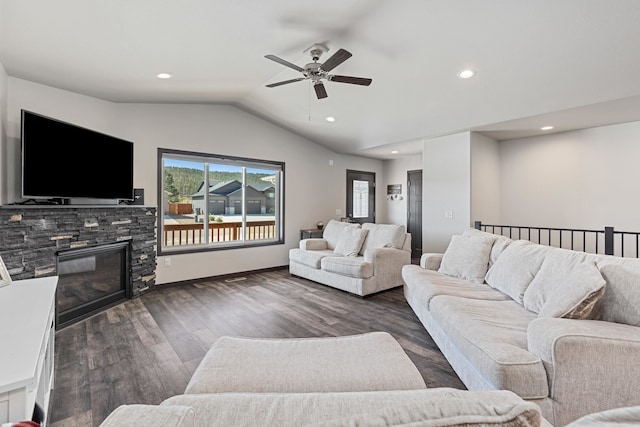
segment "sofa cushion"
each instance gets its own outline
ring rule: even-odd
[[[373,264],[365,261],[363,257],[359,256],[360,257],[326,257],[321,260],[321,269],[324,271],[330,272],[344,276],[364,279],[372,277],[374,273]]]
[[[491,267],[506,248],[513,240],[506,236],[498,235],[479,230],[472,227],[466,229],[463,233],[463,235],[473,235],[482,236],[495,239],[492,247],[489,262],[489,267]]]
[[[425,306],[429,310],[429,304],[433,298],[439,295],[446,295],[488,300],[507,300],[511,298],[485,284],[478,284],[466,280],[453,277],[431,270],[427,270],[416,265],[405,265],[402,270],[402,276],[405,283],[405,295],[413,301]]]
[[[597,318],[607,321],[627,324],[629,325],[640,326],[640,259],[623,258],[611,256],[601,256],[596,261],[600,272],[607,283],[604,295],[601,302],[598,307],[598,314]]]
[[[513,300],[501,301],[490,301],[447,296],[437,296],[431,301],[430,308],[433,319],[447,335],[453,345],[459,352],[493,388],[511,390],[526,399],[539,399],[547,397],[549,392],[546,370],[540,358],[528,351],[527,338],[527,330],[529,323],[537,318],[536,314],[530,312]]]
[[[542,264],[540,271],[525,293],[523,301],[525,308],[538,313],[539,317],[562,317],[576,319],[588,319],[597,303],[604,293],[606,283],[596,266],[594,261],[583,262],[575,266],[565,275],[560,275],[557,280],[547,281],[538,280],[538,277],[548,277],[547,271],[555,271],[552,257],[548,256]]]
[[[525,292],[539,270],[546,255],[553,248],[533,243],[526,240],[517,240],[507,246],[500,256],[487,272],[485,279],[490,286],[503,292],[522,305]]]
[[[397,341],[389,333],[377,331],[368,333],[335,337],[289,338],[269,338],[221,337],[216,341],[200,363],[184,391],[188,394],[242,392],[265,393],[269,392],[280,393],[343,392],[426,389],[426,385],[419,371]]]
[[[601,411],[584,416],[566,425],[566,427],[630,427],[640,425],[640,406],[627,406]]]
[[[331,250],[304,250],[297,248],[292,248],[289,252],[289,260],[317,269],[321,268],[321,260],[326,257],[335,257],[339,256]]]
[[[488,402],[466,397],[459,398],[431,399],[420,405],[402,405],[394,408],[390,408],[378,414],[361,414],[319,423],[311,423],[307,426],[326,427],[351,427],[364,426],[387,427],[481,427],[537,427],[541,425],[542,418],[539,407],[535,403],[525,401],[518,398],[515,402],[508,399],[498,403]]]
[[[527,288],[524,295],[523,302],[526,308],[534,312],[538,313],[543,303],[548,299],[549,295],[553,289],[564,286],[566,280],[573,271],[580,265],[589,260],[595,260],[595,255],[591,255],[584,252],[575,251],[566,249],[549,247],[539,270]]]
[[[376,417],[396,408],[409,407],[426,409],[425,415],[434,418],[436,423],[439,417],[440,404],[447,408],[447,413],[452,414],[460,410],[460,415],[471,415],[465,411],[480,410],[472,401],[496,408],[496,420],[503,412],[498,409],[511,405],[515,406],[522,404],[523,400],[511,392],[503,390],[483,391],[471,391],[448,388],[433,388],[418,390],[403,390],[349,393],[340,392],[310,393],[233,393],[189,394],[174,396],[164,401],[161,405],[188,405],[194,408],[197,426],[215,427],[220,426],[256,426],[256,419],[263,426],[296,427],[326,423],[330,423],[359,414]],[[511,424],[485,423],[484,426],[511,426]],[[430,426],[429,421],[421,424],[417,423],[412,426]],[[372,425],[368,423],[352,423],[351,426]],[[464,423],[452,424],[463,427]],[[451,407],[445,402],[452,402]],[[468,407],[463,401],[468,402]]]
[[[335,220],[331,219],[326,225],[323,231],[323,237],[327,242],[327,248],[333,250],[337,244],[344,230],[348,228],[359,228],[362,226],[357,223],[348,223]]]
[[[351,227],[346,227],[343,231],[334,249],[334,252],[340,255],[353,257],[357,256],[361,249],[368,232],[368,230],[366,229]]]
[[[490,254],[494,239],[481,236],[473,236],[453,235],[443,257],[438,272],[455,277],[468,280],[475,283],[483,283],[487,271]]]
[[[367,249],[384,248],[382,247],[389,248],[402,249],[404,244],[406,232],[406,228],[404,225],[392,224],[384,224],[364,223],[361,228],[368,230],[368,233],[360,252],[361,256]]]
[[[100,427],[122,427],[126,426],[147,427],[190,427],[195,426],[195,413],[194,409],[187,405],[166,405],[162,406],[154,405],[133,404],[129,405],[122,405],[116,408],[100,425]]]

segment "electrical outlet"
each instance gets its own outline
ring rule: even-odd
[[[171,258],[169,257],[165,257],[164,260],[164,266],[167,267],[171,267]]]

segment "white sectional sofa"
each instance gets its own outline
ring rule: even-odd
[[[511,390],[521,397],[539,405],[545,418],[556,426],[562,426],[590,413],[640,404],[640,260],[593,254],[552,247],[469,229],[452,239],[444,254],[423,254],[419,265],[403,266],[404,291],[407,301],[469,390]]]
[[[298,248],[291,249],[289,255],[289,269],[291,274],[343,290],[360,296],[364,296],[403,285],[401,272],[403,266],[411,263],[411,236],[403,225],[366,223],[361,225],[330,220],[324,228],[322,238],[301,239]]]

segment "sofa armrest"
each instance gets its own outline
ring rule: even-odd
[[[364,255],[364,260],[372,264],[374,275],[379,283],[393,284],[399,286],[403,284],[401,272],[403,266],[411,263],[411,252],[403,249],[387,248],[375,248],[365,250]]]
[[[388,248],[374,248],[365,250],[364,255],[364,260],[375,265],[377,264],[382,266],[384,264],[396,266],[400,268],[404,265],[411,263],[411,252],[402,249]]]
[[[586,414],[606,410],[615,407],[640,405],[640,382],[632,379],[640,378],[640,327],[603,321],[556,318],[540,318],[532,321],[529,325],[527,333],[528,350],[539,357],[545,365],[550,385],[550,397],[563,409],[570,407],[574,408],[572,414],[562,410],[562,419],[551,420],[554,425],[563,425]]]
[[[299,248],[305,250],[328,250],[328,244],[326,240],[321,238],[310,238],[306,239],[300,240],[299,244]]]
[[[425,269],[437,271],[439,268],[443,257],[443,253],[424,253],[421,257],[420,262],[420,266]]]
[[[136,404],[134,405],[122,405],[116,408],[100,425],[100,427],[126,427],[130,426],[143,427],[195,427],[195,412],[193,408],[189,406],[167,405],[150,405]]]

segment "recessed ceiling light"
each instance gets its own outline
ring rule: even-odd
[[[334,122],[337,120],[334,117],[330,116],[329,116],[324,119],[328,122]]]
[[[544,131],[553,129],[553,126],[545,126],[540,128],[542,129],[540,130],[544,130]]]
[[[158,75],[157,73],[157,78],[164,79],[168,79],[172,77],[172,75],[168,73],[159,73]]]
[[[458,77],[462,79],[467,79],[472,77],[475,75],[475,71],[474,70],[466,69],[464,70],[463,70],[458,73]]]
[[[400,152],[396,150],[394,150],[390,152],[392,153],[390,154],[396,154]]]

